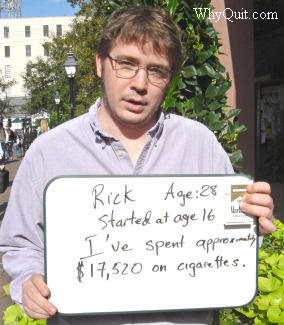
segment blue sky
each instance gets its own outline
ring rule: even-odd
[[[67,0],[22,0],[22,18],[42,16],[46,17],[47,16],[55,16],[74,15],[77,10],[78,9],[73,9],[69,3],[67,3]]]

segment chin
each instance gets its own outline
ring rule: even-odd
[[[137,113],[136,116],[130,117],[123,117],[119,118],[120,123],[123,125],[131,127],[131,126],[134,127],[144,126],[151,123],[149,119],[140,115],[140,117]]]

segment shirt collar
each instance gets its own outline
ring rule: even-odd
[[[101,101],[101,98],[98,98],[94,104],[90,107],[89,112],[90,125],[97,138],[101,139],[99,140],[106,139],[112,139],[116,141],[118,140],[114,138],[114,137],[103,129],[99,122],[98,117],[98,112]],[[147,137],[154,138],[158,139],[160,136],[162,132],[163,127],[165,118],[165,113],[161,110],[160,109],[159,117],[158,121],[156,123],[147,133]]]

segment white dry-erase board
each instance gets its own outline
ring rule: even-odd
[[[254,298],[257,288],[257,250],[258,242],[256,221],[251,217],[244,215],[239,208],[239,200],[245,192],[246,185],[253,182],[248,177],[235,175],[223,176],[63,176],[51,180],[45,189],[44,198],[45,230],[45,272],[46,280],[51,292],[51,300],[57,307],[60,314],[78,314],[165,311],[229,307],[245,305]]]

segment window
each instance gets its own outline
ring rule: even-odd
[[[62,25],[56,25],[56,35],[58,36],[62,36]]]
[[[5,57],[10,57],[10,46],[5,46]]]
[[[25,37],[30,37],[31,35],[31,33],[30,26],[25,26]]]
[[[49,35],[49,26],[47,25],[43,25],[43,36],[48,37]]]
[[[44,47],[44,56],[48,56],[49,55],[49,51],[48,47]]]
[[[30,57],[31,55],[31,45],[26,45],[26,57]]]
[[[6,26],[4,28],[4,38],[9,38],[9,28],[10,27]]]
[[[11,78],[11,66],[10,65],[6,65],[5,68],[5,78]]]

